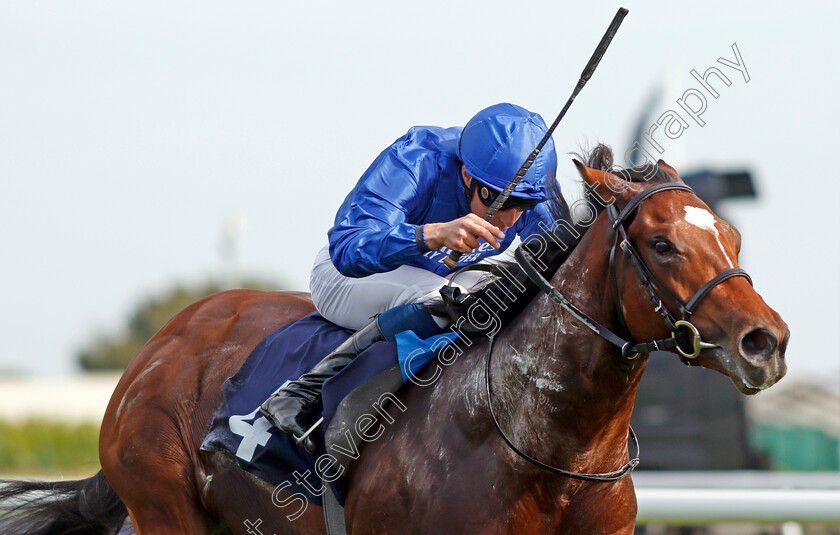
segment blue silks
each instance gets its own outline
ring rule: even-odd
[[[401,332],[409,330],[413,331],[419,338],[424,339],[432,336],[440,332],[440,328],[434,320],[430,313],[426,312],[422,304],[418,303],[412,303],[395,307],[386,311],[379,315],[378,320],[379,326],[381,331],[387,340],[393,341],[396,335]]]
[[[471,176],[499,191],[504,189],[549,129],[541,116],[513,104],[503,103],[488,107],[474,116],[464,128],[457,153]],[[554,180],[557,164],[553,142],[550,137],[532,165],[514,189],[512,196],[537,201],[546,200],[545,184],[547,180]]]
[[[458,335],[453,332],[445,333],[422,339],[410,330],[397,335],[396,339],[398,360],[404,383],[414,376],[431,360],[436,356],[437,352],[454,341]]]
[[[291,437],[274,428],[258,411],[260,404],[288,380],[295,379],[309,370],[349,336],[349,332],[329,322],[315,312],[271,333],[257,345],[238,372],[223,384],[224,399],[214,416],[211,427],[201,446],[204,451],[227,451],[234,455],[245,470],[259,478],[290,493],[302,493],[310,502],[320,505],[324,484],[317,476],[315,464],[319,457],[309,455],[296,445]],[[439,350],[457,335],[450,333],[423,340],[411,331],[397,334],[395,342],[378,342],[363,352],[336,376],[326,381],[322,393],[324,422],[320,428],[320,443],[340,401],[354,389],[380,373],[399,366],[405,380],[436,356],[433,350]],[[344,501],[345,480],[341,478],[330,483],[340,503]]]
[[[448,128],[416,126],[382,152],[364,173],[337,212],[332,229],[328,232],[331,258],[339,272],[349,277],[363,277],[374,273],[385,272],[406,264],[444,275],[453,272],[443,262],[450,251],[444,248],[422,253],[415,239],[416,227],[427,223],[452,221],[470,213],[470,207],[464,191],[460,170],[462,163],[458,155],[458,143],[463,129],[459,127]],[[537,226],[540,221],[550,228],[554,222],[544,202],[523,214],[513,227],[507,230],[499,251],[482,241],[478,249],[460,258],[457,269],[505,251],[518,234],[524,240],[531,235],[543,231]],[[547,144],[531,171],[540,180],[520,182],[527,198],[537,198],[536,189],[544,189],[544,181],[553,180],[556,157],[552,145]],[[492,173],[504,173],[511,166],[512,158],[503,165],[497,159],[491,162]],[[523,137],[522,150],[539,129],[534,126],[534,131]],[[475,127],[479,139],[481,130],[491,129],[485,121]],[[533,148],[531,145],[507,180],[509,180]],[[470,141],[468,153],[476,152],[475,144]],[[535,126],[537,121],[529,118],[526,125]]]

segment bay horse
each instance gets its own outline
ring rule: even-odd
[[[786,372],[784,355],[790,331],[777,313],[766,304],[737,265],[741,236],[683,185],[675,170],[662,161],[621,172],[613,169],[610,149],[599,145],[585,164],[575,162],[588,189],[612,207],[595,214],[578,244],[548,280],[533,285],[550,293],[533,291],[500,330],[473,337],[461,355],[442,364],[433,360],[420,374],[427,386],[408,384],[398,394],[407,407],[376,441],[367,442],[350,470],[345,511],[349,534],[630,534],[637,510],[631,477],[592,482],[576,476],[613,472],[629,465],[628,431],[635,396],[652,344],[619,345],[616,340],[652,340],[680,353],[687,362],[726,374],[741,393],[753,394],[776,383]],[[24,513],[5,529],[7,533],[115,533],[128,515],[138,535],[209,534],[320,534],[326,532],[320,506],[305,507],[284,489],[275,489],[243,471],[231,454],[198,450],[222,397],[222,386],[266,334],[315,310],[307,294],[236,290],[213,295],[182,310],[145,345],[125,371],[107,407],[100,433],[101,471],[89,479],[61,483],[5,482],[0,499],[19,499],[34,491],[39,495],[18,508]],[[698,336],[674,343],[667,316],[688,318]]]

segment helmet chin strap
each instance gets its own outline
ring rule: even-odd
[[[464,177],[465,172],[462,171],[461,175],[462,185],[462,190],[466,197],[467,203],[470,207],[472,200],[473,196],[478,186],[478,181],[473,177],[469,177],[471,178],[469,187],[468,185],[467,187]]]

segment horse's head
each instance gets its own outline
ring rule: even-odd
[[[692,310],[688,317],[704,342],[715,347],[704,347],[687,361],[728,375],[741,393],[754,394],[776,383],[787,372],[784,357],[790,331],[779,315],[766,304],[737,265],[741,236],[734,227],[714,214],[711,209],[689,190],[663,188],[652,194],[648,190],[662,184],[684,185],[676,171],[661,160],[658,164],[615,173],[594,169],[574,161],[584,180],[605,203],[614,201],[615,211],[609,209],[601,218],[626,216],[621,225],[637,254],[636,260],[626,247],[617,247],[615,254],[615,278],[620,310],[630,334],[641,342],[668,336],[668,320],[656,311],[651,299],[653,293],[677,320],[687,317],[681,307],[688,304]],[[649,290],[642,284],[645,268],[653,280]],[[703,288],[722,273],[730,277]],[[621,229],[612,230],[612,223],[605,222],[612,232],[621,233]]]

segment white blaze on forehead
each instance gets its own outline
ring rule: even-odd
[[[715,223],[715,216],[705,209],[691,206],[685,206],[684,209],[686,214],[685,221],[698,227],[711,231],[717,235],[718,233]]]
[[[693,225],[713,233],[723,255],[731,268],[734,268],[734,265],[727,255],[721,242],[718,230],[716,227],[716,219],[714,215],[706,209],[690,206],[685,206],[684,209],[686,214],[685,218],[686,222]]]

